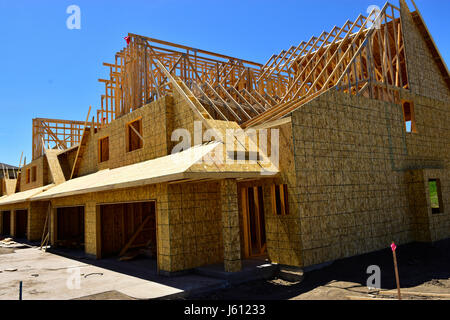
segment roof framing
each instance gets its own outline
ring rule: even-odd
[[[336,26],[329,32],[324,32],[270,57],[264,65],[258,63],[208,51],[129,33],[130,43],[124,49],[117,53],[113,64],[104,63],[110,70],[108,79],[100,79],[105,85],[105,92],[101,100],[101,106],[97,113],[97,124],[100,128],[118,117],[172,92],[181,83],[186,96],[195,106],[195,112],[207,119],[235,121],[245,128],[281,118],[326,90],[332,88],[353,94],[365,94],[377,98],[389,97],[391,87],[408,88],[408,78],[406,70],[404,49],[399,8],[387,2],[380,11],[373,10],[368,16],[359,15],[355,21],[348,20],[340,27]]]
[[[98,130],[117,118],[166,95],[176,92],[187,101],[195,114],[207,123],[208,118],[236,122],[243,128],[255,127],[282,118],[327,90],[333,89],[355,95],[362,95],[376,99],[398,102],[399,89],[409,89],[401,16],[399,8],[387,2],[380,11],[374,9],[368,16],[360,15],[353,21],[347,20],[342,26],[333,28],[298,44],[273,55],[263,64],[226,55],[130,33],[128,46],[116,53],[114,63],[103,63],[109,70],[109,78],[98,80],[106,86],[101,98],[101,104],[92,121],[92,127]],[[49,148],[66,149],[81,143],[85,122],[38,118],[33,120],[33,159],[42,156],[45,144]],[[413,0],[415,12],[410,12],[425,39],[447,83],[450,88],[450,78],[448,70]]]

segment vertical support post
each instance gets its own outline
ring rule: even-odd
[[[242,267],[241,256],[240,234],[238,201],[237,190],[237,184],[235,179],[225,179],[220,182],[220,194],[223,231],[224,262],[224,268],[226,272],[235,272],[240,271]]]
[[[50,210],[50,223],[48,232],[49,236],[50,245],[53,246],[55,246],[57,239],[57,208],[56,208],[52,206],[49,210]]]
[[[15,237],[16,235],[16,210],[11,210],[10,217],[10,233],[11,237]]]
[[[3,224],[3,216],[5,213],[5,212],[0,210],[0,234],[4,235],[5,233],[5,232]],[[0,179],[0,195],[2,191],[2,182]]]
[[[101,257],[101,247],[100,212],[99,208],[96,205],[96,201],[88,201],[85,205],[85,250],[86,254],[99,258]]]

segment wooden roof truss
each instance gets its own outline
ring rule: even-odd
[[[84,122],[80,121],[55,119],[35,118],[32,123],[33,127],[32,139],[33,143],[33,148],[32,152],[33,160],[43,155],[44,155],[44,149],[66,149],[77,145],[81,140],[82,133],[84,128]]]
[[[100,108],[97,112],[97,124],[100,128],[118,117],[172,92],[176,82],[189,99],[194,100],[200,114],[207,114],[209,118],[238,122],[243,127],[255,126],[282,117],[331,88],[352,94],[369,96],[373,98],[395,100],[395,88],[408,88],[408,81],[399,8],[387,2],[380,11],[374,10],[367,16],[361,15],[354,21],[346,21],[343,26],[334,28],[299,44],[272,56],[264,65],[258,63],[129,33],[130,43],[116,55],[114,64],[104,63],[109,69],[109,79],[100,79],[105,85],[105,92],[102,96]]]
[[[400,15],[399,8],[387,2],[380,12],[372,11],[367,18],[361,14],[354,22],[348,21],[340,28],[335,27],[328,33],[324,32],[318,37],[314,37],[302,46],[300,53],[284,63],[283,68],[275,67],[270,72],[274,73],[285,74],[289,77],[289,87],[277,105],[263,113],[242,124],[243,127],[253,126],[281,118],[325,91],[331,88],[357,95],[362,94],[373,98],[395,100],[396,95],[395,88],[408,88],[408,83]]]
[[[276,98],[286,89],[287,83],[285,77],[273,76],[264,76],[265,82],[259,85],[255,80],[261,78],[260,74],[262,65],[257,63],[240,59],[137,35],[129,34],[131,40],[129,45],[117,54],[115,64],[104,63],[109,69],[109,79],[98,79],[105,84],[105,92],[101,100],[101,106],[97,113],[97,121],[100,126],[105,125],[121,115],[129,112],[166,94],[171,90],[165,74],[157,63],[158,60],[171,75],[183,81],[191,89],[195,89],[196,96],[205,103],[207,108],[214,114],[223,119],[223,114],[228,114],[230,120],[242,122],[263,111],[277,102]]]

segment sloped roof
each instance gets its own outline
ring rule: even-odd
[[[0,168],[4,168],[3,167],[6,169],[13,170],[17,170],[18,168],[18,167],[10,165],[4,163],[0,163]]]
[[[134,187],[165,182],[189,179],[213,179],[236,178],[247,178],[260,176],[277,174],[278,170],[271,164],[267,165],[263,168],[259,163],[243,164],[233,163],[235,164],[227,163],[218,164],[212,161],[206,163],[199,160],[212,159],[215,151],[222,152],[225,148],[219,149],[224,143],[214,141],[202,145],[198,145],[178,153],[134,164],[113,169],[107,169],[99,171],[95,173],[69,180],[46,191],[33,196],[31,201],[41,200],[74,195]]]
[[[438,67],[447,85],[450,90],[450,73],[447,66],[445,61],[442,56],[428,28],[420,12],[414,2],[413,3],[416,11],[410,13],[414,22],[417,26],[429,49],[432,55],[434,60]]]
[[[51,184],[46,186],[36,188],[21,192],[12,194],[11,195],[0,198],[0,206],[6,205],[23,202],[29,201],[31,197],[42,192],[51,188],[55,185]]]

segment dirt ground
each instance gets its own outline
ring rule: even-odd
[[[148,299],[148,290],[153,291],[163,285],[178,288],[185,286],[189,287],[185,277],[197,285],[200,278],[208,280],[205,285],[217,280],[196,276],[177,277],[161,279],[149,271],[149,266],[140,260],[125,263],[106,260],[95,261],[95,265],[88,264],[94,261],[70,260],[51,254],[46,254],[37,258],[33,255],[34,249],[0,248],[0,299],[16,299],[16,292],[9,287],[17,287],[18,279],[28,279],[24,288],[25,298],[55,299],[54,295],[48,295],[51,291],[60,299],[110,300]],[[337,261],[321,269],[305,272],[303,281],[295,283],[277,279],[254,281],[240,285],[203,294],[174,297],[168,299],[217,300],[322,300],[397,299],[397,293],[391,248],[385,250],[344,259]],[[398,246],[397,255],[402,295],[402,299],[427,300],[450,300],[450,239],[433,244],[411,244]],[[83,273],[90,274],[101,272],[103,276],[83,278],[82,287],[83,293],[68,292],[65,286],[66,271],[63,267],[71,266],[75,263],[82,263]],[[369,275],[366,271],[369,265],[379,265],[381,272],[381,290],[367,289],[366,282]],[[59,281],[61,286],[59,294],[55,287]],[[139,279],[146,282],[135,286]],[[156,281],[151,288],[147,288],[152,281]],[[129,276],[133,276],[134,282],[130,283]],[[46,289],[45,284],[51,286],[52,290]],[[17,279],[12,278],[17,273]],[[133,297],[139,292],[139,297]],[[35,293],[41,293],[40,297]]]
[[[282,299],[305,300],[322,300],[397,299],[397,290],[391,248],[376,252],[339,260],[324,268],[304,273],[304,280],[296,284],[278,279],[255,281],[203,295],[191,296],[187,299],[200,299],[223,300],[231,299],[246,300],[277,300]],[[397,250],[397,257],[402,295],[402,299],[427,300],[450,300],[450,239],[433,244],[411,244],[399,246]],[[369,265],[378,265],[381,270],[381,290],[368,289],[366,285],[369,275],[366,271]]]

